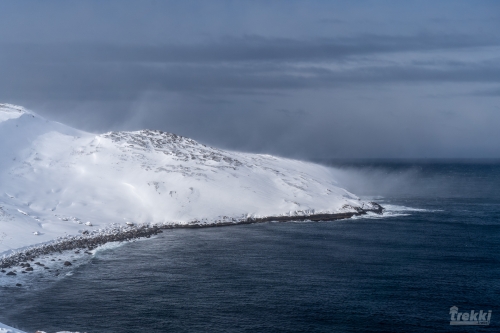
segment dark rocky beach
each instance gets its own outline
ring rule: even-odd
[[[345,219],[370,213],[382,214],[384,208],[376,203],[371,203],[374,207],[370,209],[364,209],[356,207],[355,211],[351,212],[332,214],[320,214],[289,216],[272,216],[259,218],[233,219],[226,221],[217,221],[209,223],[204,223],[197,221],[187,224],[142,224],[127,226],[112,226],[106,229],[97,230],[89,232],[85,231],[80,235],[64,237],[49,243],[33,246],[10,254],[0,259],[0,264],[1,272],[7,275],[17,275],[13,271],[8,269],[19,266],[24,269],[23,273],[34,271],[28,262],[34,262],[35,259],[41,256],[59,253],[75,250],[90,254],[92,250],[107,243],[114,242],[123,242],[130,241],[141,238],[149,238],[162,232],[163,229],[186,228],[197,228],[218,227],[243,224],[249,224],[269,222],[280,222],[311,221],[315,222]]]

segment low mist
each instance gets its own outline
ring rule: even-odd
[[[394,162],[368,162],[358,161],[346,163],[334,162],[321,163],[331,166],[338,185],[361,197],[375,198],[386,197],[395,197],[403,199],[413,199],[421,197],[450,198],[478,198],[498,196],[498,192],[493,184],[492,177],[498,177],[500,166],[492,160],[449,161],[441,160],[442,161]]]

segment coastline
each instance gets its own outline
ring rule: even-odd
[[[132,226],[119,226],[113,225],[105,229],[96,230],[82,234],[64,237],[44,244],[36,245],[20,250],[15,250],[11,253],[0,258],[0,268],[3,274],[5,275],[12,271],[5,270],[19,266],[22,262],[33,261],[38,257],[64,251],[79,250],[90,251],[107,243],[114,242],[123,242],[130,241],[141,238],[148,238],[163,232],[161,230],[181,228],[196,228],[219,227],[243,224],[250,224],[270,222],[284,222],[307,221],[317,222],[322,221],[330,221],[350,218],[354,216],[360,216],[370,213],[383,214],[384,208],[379,204],[372,202],[373,209],[367,209],[357,208],[352,212],[329,214],[317,214],[294,216],[271,216],[259,218],[249,218],[224,222],[223,221],[207,223],[203,223],[196,221],[186,224],[140,224]]]

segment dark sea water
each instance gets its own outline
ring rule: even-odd
[[[92,332],[404,332],[500,332],[500,163],[492,161],[457,161],[367,162],[331,162],[339,169],[340,184],[360,196],[370,198],[388,207],[388,216],[380,218],[372,217],[318,223],[270,223],[203,229],[166,231],[159,237],[101,251],[86,264],[75,268],[72,275],[36,286],[0,289],[0,322],[31,332],[40,329],[50,332],[69,330]],[[454,305],[462,311],[493,310],[490,326],[450,327],[450,307]]]

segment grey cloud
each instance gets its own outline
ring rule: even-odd
[[[307,116],[309,113],[302,109],[276,109],[277,112],[279,112],[288,117],[300,117]]]
[[[499,88],[487,89],[475,90],[470,93],[470,94],[474,96],[487,97],[500,97],[500,86]]]
[[[457,49],[500,45],[500,38],[470,36],[457,34],[439,35],[421,33],[417,35],[404,36],[374,35],[367,34],[355,37],[331,38],[326,38],[311,40],[297,40],[286,38],[269,38],[258,36],[246,36],[239,38],[232,38],[226,37],[208,44],[164,45],[118,45],[87,43],[52,44],[29,45],[6,43],[2,44],[1,61],[49,63],[121,63],[125,62],[144,63],[198,63],[228,62],[307,61],[336,60],[351,56],[398,52]]]
[[[66,63],[36,64],[14,64],[3,70],[0,85],[1,91],[0,95],[22,97],[35,99],[40,98],[84,100],[88,99],[95,100],[120,99],[129,100],[137,98],[138,94],[145,91],[163,91],[205,94],[237,94],[241,92],[268,93],[274,91],[288,91],[300,89],[323,89],[348,85],[368,85],[376,83],[414,82],[500,82],[500,63],[464,63],[453,66],[434,67],[411,65],[361,66],[340,70],[333,70],[311,66],[303,66],[299,68],[289,65],[262,63],[240,64],[236,65],[222,64],[216,66],[208,64],[178,64],[152,65],[133,63],[106,64],[102,63],[85,63],[78,65],[71,65]]]
[[[319,39],[306,41],[249,36],[241,38],[226,38],[212,44],[157,46],[124,46],[96,44],[3,45],[0,60],[3,65],[0,97],[7,98],[41,100],[134,100],[144,91],[171,92],[181,92],[206,95],[217,94],[216,101],[224,94],[273,94],[299,89],[322,89],[346,85],[400,82],[499,82],[500,63],[463,63],[438,60],[415,61],[405,66],[394,64],[379,66],[362,64],[346,69],[333,70],[314,65],[315,61],[324,60],[335,61],[340,64],[347,58],[352,64],[369,59],[370,55],[408,51],[434,51],[440,49],[456,49],[496,45],[498,40],[490,38],[473,38],[461,35],[436,35],[420,34],[412,36],[397,36],[365,35],[351,38]]]
[[[238,9],[218,1],[175,5],[171,2],[120,4],[119,14],[109,4],[103,9],[102,2],[87,2],[79,7],[37,4],[43,15],[19,5],[14,12],[0,11],[0,101],[23,104],[48,117],[89,131],[125,130],[149,127],[189,136],[208,144],[225,148],[299,157],[464,157],[499,156],[498,104],[500,73],[498,20],[491,20],[498,6],[474,3],[461,8],[428,1],[425,5],[395,2],[365,7],[349,1],[331,5],[326,2],[303,3],[275,2],[269,7],[265,2],[248,2]]]

